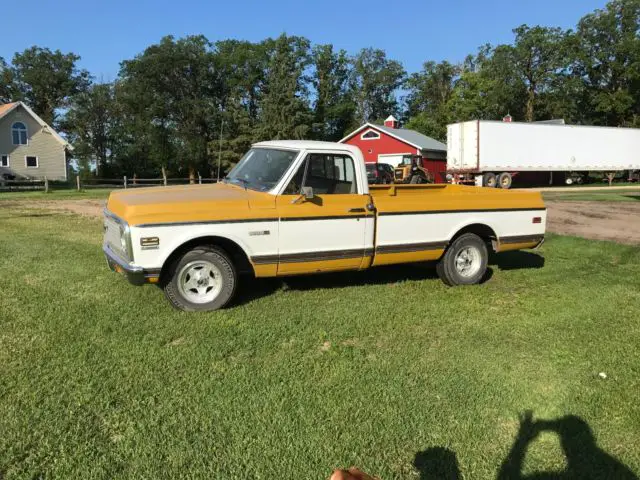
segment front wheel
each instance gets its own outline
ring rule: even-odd
[[[481,238],[471,233],[467,233],[462,235],[453,241],[437,265],[437,272],[442,281],[449,286],[478,284],[484,276],[486,272],[488,260],[488,253],[486,244]]]
[[[214,246],[202,246],[195,248],[176,260],[170,267],[167,273],[168,277],[164,287],[165,296],[175,308],[185,311],[212,311],[223,307],[232,299],[237,283],[237,274],[233,264],[224,250]]]

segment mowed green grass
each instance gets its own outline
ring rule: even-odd
[[[430,478],[426,467],[413,467],[417,453],[440,446],[454,452],[463,478],[495,478],[518,433],[518,417],[530,409],[537,420],[576,415],[588,423],[600,448],[636,472],[640,472],[640,354],[640,248],[552,235],[539,253],[505,254],[493,258],[491,279],[478,287],[446,288],[429,267],[412,266],[333,275],[244,282],[236,305],[223,311],[190,315],[172,310],[157,287],[131,287],[122,277],[107,270],[101,251],[101,221],[39,210],[13,210],[0,205],[0,478],[260,478],[323,479],[336,467],[356,465],[381,478]],[[547,432],[529,444],[524,472],[561,470],[567,464],[557,435]]]
[[[544,192],[542,197],[546,200],[561,201],[605,201],[636,202],[640,201],[640,188],[637,190],[616,190],[610,191],[602,190],[569,192],[565,191],[561,192]]]

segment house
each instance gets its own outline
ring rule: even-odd
[[[417,155],[421,157],[423,167],[433,174],[437,183],[444,183],[446,172],[446,156],[447,148],[445,144],[414,130],[399,128],[398,122],[393,116],[389,116],[382,125],[366,123],[339,141],[345,143],[359,147],[363,154],[365,161],[369,163],[386,163],[394,167],[401,163],[404,157]]]
[[[0,105],[0,180],[14,177],[18,179],[38,179],[67,180],[67,158],[72,148],[65,139],[60,136],[23,102],[15,102]]]

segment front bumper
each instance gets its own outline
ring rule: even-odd
[[[124,275],[131,284],[136,285],[142,285],[146,283],[156,283],[159,281],[160,271],[159,269],[146,270],[141,267],[128,263],[123,259],[106,244],[103,244],[103,251],[109,268],[113,271]]]

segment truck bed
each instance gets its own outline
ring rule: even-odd
[[[377,265],[420,260],[434,260],[440,257],[451,239],[459,232],[466,228],[471,229],[484,228],[492,240],[497,251],[531,247],[539,243],[545,232],[546,210],[540,192],[520,192],[455,185],[437,185],[405,185],[371,186],[369,191],[376,209],[376,253],[373,264]]]

